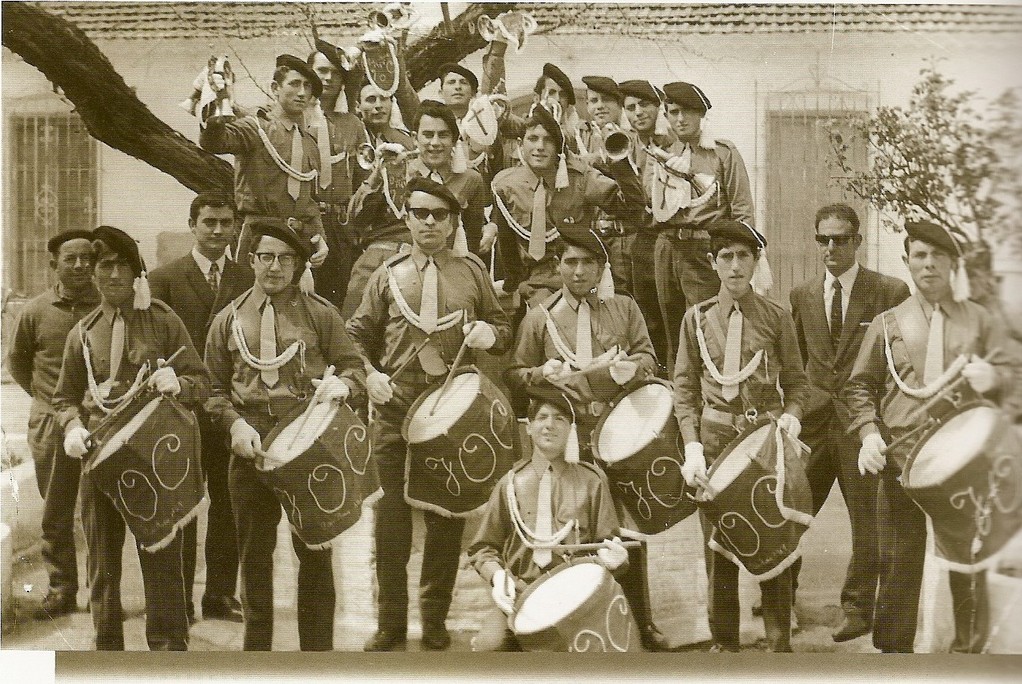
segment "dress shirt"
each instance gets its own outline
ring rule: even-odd
[[[852,289],[859,271],[859,264],[855,261],[852,266],[838,277],[835,277],[828,269],[825,273],[824,280],[824,302],[826,317],[829,326],[831,319],[835,280],[840,281],[841,285],[842,310],[842,323],[847,317]]]

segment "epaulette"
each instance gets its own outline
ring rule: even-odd
[[[592,463],[585,461],[579,461],[578,465],[586,468],[591,471],[601,479],[607,482],[607,478],[606,474],[603,469],[596,465]]]
[[[463,258],[474,264],[479,267],[482,271],[488,275],[488,267],[486,263],[477,255],[469,251]]]
[[[521,471],[522,469],[531,463],[531,456],[523,456],[513,463],[510,469],[515,472]]]
[[[715,138],[714,141],[717,146],[725,147],[731,150],[737,150],[736,146],[731,140],[722,138]]]
[[[765,303],[769,305],[769,308],[773,309],[776,312],[786,312],[786,309],[776,302],[772,300],[762,296],[758,297]]]
[[[384,264],[387,266],[392,266],[397,264],[403,261],[411,256],[411,252],[402,252],[391,256],[384,260]]]
[[[696,304],[700,309],[700,310],[704,311],[710,307],[718,302],[718,295],[715,295],[703,301]],[[690,308],[694,308],[694,306]]]
[[[304,293],[304,294],[314,301],[326,306],[336,308],[334,304],[327,299],[320,295],[314,292]]]
[[[563,290],[559,289],[551,294],[544,300],[541,302],[542,306],[549,311],[563,298]]]
[[[267,107],[258,107],[256,110],[256,119],[262,119],[267,121],[271,120],[269,115],[270,111]]]
[[[574,171],[580,173],[584,173],[589,164],[576,154],[572,153],[566,155],[566,166],[569,171]]]
[[[102,309],[98,306],[93,311],[87,314],[80,320],[80,324],[82,331],[88,331],[98,321],[102,314]]]

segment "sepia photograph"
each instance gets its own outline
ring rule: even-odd
[[[154,659],[164,675],[225,676],[263,665],[291,678],[315,663],[295,651],[347,652],[345,678],[418,663],[392,677],[441,678],[464,667],[495,677],[473,653],[544,654],[494,657],[508,675],[589,675],[596,662],[623,679],[634,662],[653,677],[752,675],[812,678],[817,662],[876,673],[906,664],[880,654],[932,654],[913,675],[1018,667],[994,655],[1022,652],[1022,4],[1008,3],[211,2],[2,0],[2,294],[0,654],[55,651],[57,676],[103,664],[107,676],[143,676],[142,662],[96,652],[200,651],[184,660]],[[641,661],[556,653],[645,653]],[[271,661],[245,661],[247,650],[291,654]],[[371,653],[437,653],[407,662]]]

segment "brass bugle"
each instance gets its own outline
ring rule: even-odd
[[[496,35],[498,30],[495,25],[495,22],[489,16],[484,15],[479,18],[477,25],[477,29],[480,36],[487,42],[491,42]]]
[[[374,28],[378,28],[390,31],[401,31],[408,28],[411,24],[413,16],[411,8],[405,5],[398,3],[389,3],[380,10],[374,10],[369,13],[368,20],[370,27]]]
[[[341,67],[347,71],[351,71],[357,68],[362,55],[362,50],[357,46],[342,47],[338,50]]]
[[[626,132],[618,128],[607,134],[604,141],[604,148],[610,161],[618,161],[630,157],[633,145],[632,140]]]

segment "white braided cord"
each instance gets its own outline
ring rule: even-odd
[[[256,370],[278,370],[292,360],[299,353],[300,372],[305,372],[305,341],[300,339],[295,341],[273,359],[263,360],[252,354],[245,338],[243,330],[239,320],[236,306],[232,302],[232,322],[231,326],[235,341],[238,346],[240,355],[247,365]]]
[[[959,355],[952,363],[934,382],[919,388],[910,388],[899,375],[895,366],[889,336],[886,317],[881,317],[884,334],[885,353],[888,369],[900,391],[913,398],[926,400],[934,396],[959,374],[970,359],[967,355]]]
[[[523,240],[528,241],[531,239],[531,230],[528,230],[515,220],[507,208],[496,189],[491,186],[495,203],[508,224]],[[545,242],[549,243],[558,238],[561,233],[554,227],[546,229]]]
[[[560,544],[578,525],[577,519],[570,520],[559,530],[548,536],[540,536],[526,524],[519,509],[512,475],[509,479],[507,487],[508,506],[513,525],[516,532],[523,544],[529,549],[547,548]]]
[[[695,327],[701,358],[712,378],[723,386],[732,386],[737,385],[749,378],[757,370],[764,355],[764,350],[758,350],[747,365],[736,374],[727,376],[723,375],[715,365],[710,356],[702,329],[700,316],[701,312],[699,305],[695,306]]]
[[[302,172],[297,170],[282,158],[280,154],[274,146],[266,133],[261,126],[257,126],[259,135],[266,149],[277,166],[286,174],[290,177],[303,182],[310,182],[317,178],[319,172],[314,169],[307,172]]]
[[[462,308],[438,318],[435,328],[430,331],[423,326],[420,315],[412,310],[400,289],[393,271],[390,266],[386,266],[388,277],[388,284],[397,305],[402,315],[408,322],[428,335],[436,331],[445,331],[455,326],[462,319],[467,317],[467,313]]]
[[[149,363],[145,362],[139,369],[132,384],[124,394],[116,399],[108,399],[104,398],[95,379],[94,373],[91,361],[91,356],[82,326],[78,325],[79,335],[82,346],[82,351],[87,373],[88,390],[96,406],[105,414],[109,415],[128,403],[140,392],[143,387],[146,376],[149,372]]]

